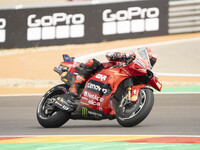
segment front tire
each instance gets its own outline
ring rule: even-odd
[[[52,97],[56,97],[56,95],[58,95],[65,94],[68,90],[68,88],[63,84],[59,85],[58,85],[52,88],[44,95],[40,101],[39,106],[38,104],[36,115],[37,113],[37,119],[41,126],[45,127],[46,128],[54,128],[59,127],[66,123],[69,119],[70,117],[70,113],[67,112],[59,109],[55,106],[54,105],[51,99]]]
[[[153,106],[154,102],[154,98],[153,91],[150,89],[141,89],[139,93],[139,95],[138,99],[136,103],[131,102],[131,103],[128,108],[126,105],[124,108],[124,114],[122,115],[118,113],[116,113],[116,118],[119,124],[125,127],[131,127],[136,125],[143,121],[148,115],[150,112]],[[118,112],[117,110],[116,112]]]

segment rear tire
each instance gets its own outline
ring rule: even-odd
[[[65,94],[68,90],[69,89],[65,86],[67,85],[61,84],[63,85],[59,85],[52,88],[44,95],[40,101],[39,106],[38,104],[36,115],[37,113],[37,119],[41,126],[45,127],[46,128],[54,128],[59,127],[66,123],[69,119],[71,114],[66,111],[61,110],[57,108],[57,107],[53,105],[53,103],[50,98],[54,97],[57,95]]]
[[[150,89],[141,89],[139,93],[139,95],[138,99],[136,103],[131,102],[133,106],[129,108],[129,110],[125,108],[124,115],[121,116],[117,113],[116,114],[116,118],[119,124],[125,127],[131,127],[136,125],[143,121],[148,115],[150,112],[153,106],[154,102],[154,98],[153,91]],[[119,111],[115,111],[117,112]]]

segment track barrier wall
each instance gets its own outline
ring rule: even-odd
[[[169,34],[187,33],[192,32],[200,32],[200,0],[180,0],[176,1],[170,1],[169,4]]]
[[[63,6],[47,7],[23,8],[19,9],[0,9],[0,49],[21,48],[42,46],[59,45],[70,44],[93,43],[105,41],[146,37],[164,35],[168,35],[168,10],[169,0],[139,0],[140,1],[109,2],[96,4],[90,3],[84,3],[81,5],[67,5]]]

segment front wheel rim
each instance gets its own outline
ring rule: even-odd
[[[139,96],[137,102],[135,103],[132,102],[131,104],[132,106],[127,110],[125,107],[124,115],[119,117],[120,120],[126,120],[134,117],[135,116],[141,111],[145,104],[146,100],[146,94],[144,90],[142,90],[144,89],[140,90]]]

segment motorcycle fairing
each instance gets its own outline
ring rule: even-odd
[[[105,82],[105,84],[101,82],[91,79],[90,78],[89,82],[87,82],[86,86],[86,90],[90,91],[97,94],[107,96],[111,93],[112,89],[111,90],[110,84],[106,84]]]
[[[141,85],[132,86],[131,100],[134,102],[136,102],[138,99],[140,89],[145,88],[150,88],[148,87],[144,84],[139,84]]]
[[[154,88],[159,91],[161,91],[162,87],[162,85],[154,75],[151,80],[150,80],[148,84]]]
[[[127,78],[134,76],[143,76],[148,75],[148,62],[145,57],[143,58],[139,55],[136,54],[134,61],[129,64],[123,64],[126,62],[118,62],[118,61],[103,63],[104,69],[94,75],[91,76],[86,82],[85,87],[82,92],[80,101],[79,102],[81,105],[91,109],[100,111],[106,114],[114,114],[112,110],[113,110],[111,101],[112,99],[111,95],[114,95],[120,83]],[[64,63],[60,63],[64,66],[66,66],[69,68],[69,72],[75,77],[77,73],[74,71],[76,71],[76,67],[80,65],[80,63],[73,62],[67,61],[62,62]],[[145,84],[141,84],[141,83],[137,86],[133,86],[132,89],[131,97],[132,101],[137,101],[139,93],[139,90],[146,87],[147,83]],[[153,77],[151,77],[148,82],[150,82],[147,84],[158,90],[162,90],[158,86],[159,82]]]
[[[71,119],[77,119],[92,120],[98,120],[107,119],[111,119],[109,120],[116,118],[112,115],[108,114],[104,114],[104,112],[97,110],[92,109],[84,106],[79,106],[79,107],[76,112],[72,112],[71,115]]]
[[[71,73],[67,71],[68,72],[63,72],[61,75],[61,80],[66,84],[70,86],[72,86],[75,80],[75,78]]]
[[[86,107],[104,112],[105,114],[109,114],[112,110],[110,103],[111,95],[115,93],[119,84],[125,79],[129,76],[128,75],[120,73],[121,68],[115,68],[111,69],[104,69],[98,73],[97,73],[89,78],[86,83],[80,99],[80,104]]]

